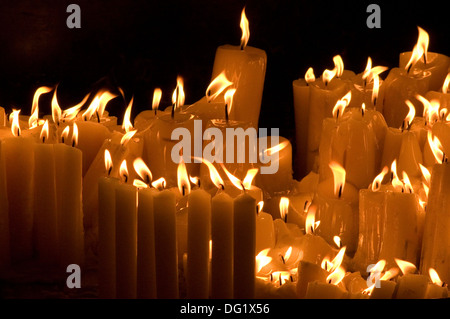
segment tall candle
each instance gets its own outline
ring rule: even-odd
[[[178,276],[178,270],[176,236],[176,207],[175,194],[169,190],[163,190],[154,197],[155,249],[155,259],[157,299],[175,299],[179,297]]]
[[[212,74],[212,79],[216,78],[218,75],[224,71],[227,78],[233,83],[236,90],[233,100],[233,107],[230,113],[230,119],[240,121],[249,121],[254,128],[258,128],[258,124],[266,70],[267,60],[267,56],[265,51],[255,47],[247,46],[250,34],[248,25],[248,21],[245,15],[244,9],[241,15],[241,27],[243,34],[240,46],[228,45],[219,46],[216,51]]]
[[[9,266],[11,261],[10,250],[10,234],[8,203],[6,179],[5,162],[5,155],[2,149],[3,144],[0,141],[0,270]]]
[[[234,251],[233,272],[233,286],[234,292],[233,297],[237,299],[253,299],[255,292],[255,250],[256,206],[256,202],[254,198],[245,192],[234,199],[234,219],[233,223],[234,229],[233,247]]]
[[[448,230],[450,226],[450,213],[449,215],[450,205],[446,199],[447,195],[450,190],[450,167],[448,163],[442,164],[435,164],[432,170],[431,181],[424,227],[420,269],[424,274],[431,268],[435,269],[443,282],[450,282],[450,235]]]
[[[116,231],[116,297],[120,299],[131,299],[136,298],[137,294],[137,193],[136,189],[133,185],[122,182],[115,186],[115,209]]]
[[[55,154],[53,145],[42,142],[34,144],[35,164],[36,168],[34,178],[34,208],[36,241],[37,249],[39,256],[39,260],[45,264],[54,264],[58,259],[58,241],[57,218],[57,202],[56,191],[55,168]],[[44,132],[43,141],[48,140],[48,131]]]
[[[212,198],[211,205],[211,238],[212,242],[211,271],[211,298],[216,299],[229,299],[233,298],[233,200],[229,195],[224,192],[220,192]]]
[[[4,151],[7,191],[9,210],[9,217],[11,253],[11,263],[19,262],[32,258],[33,248],[33,186],[34,164],[34,143],[32,139],[20,136],[6,137],[2,141],[2,153]],[[17,123],[18,118],[14,119],[11,129],[16,136],[20,129],[13,123]]]
[[[209,245],[211,234],[211,197],[204,189],[196,189],[189,194],[188,203],[188,248],[187,271],[187,297],[193,299],[205,299],[209,297]]]

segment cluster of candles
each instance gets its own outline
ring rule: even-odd
[[[130,117],[134,99],[129,100],[122,125],[104,109],[118,95],[104,89],[63,111],[59,106],[56,87],[41,87],[36,91],[30,116],[22,116],[16,109],[8,117],[0,107],[0,270],[7,270],[21,262],[35,258],[39,264],[66,268],[69,264],[85,265],[93,255],[98,271],[99,298],[239,298],[441,298],[449,296],[446,284],[450,279],[450,217],[446,194],[450,189],[450,171],[445,153],[450,151],[450,136],[447,112],[450,59],[442,54],[428,52],[428,34],[419,27],[419,40],[413,51],[400,54],[400,67],[392,69],[384,81],[379,77],[388,67],[373,66],[369,57],[366,69],[360,75],[345,69],[340,56],[334,56],[335,69],[325,70],[317,80],[311,67],[303,78],[293,81],[294,104],[297,139],[296,168],[303,177],[299,182],[292,177],[292,146],[287,138],[260,135],[266,147],[259,152],[268,155],[276,152],[278,169],[274,174],[261,174],[261,168],[268,162],[235,161],[252,141],[230,146],[204,134],[208,128],[224,134],[227,128],[248,130],[257,129],[267,60],[264,50],[247,46],[250,34],[244,9],[241,16],[242,37],[240,46],[224,45],[217,48],[211,82],[202,99],[191,105],[184,105],[183,79],[179,76],[170,107],[160,110],[161,90],[155,88],[152,109],[139,113],[132,124]],[[53,91],[52,114],[39,119],[39,97]],[[192,139],[184,148],[171,136],[177,128],[187,129]],[[203,154],[208,148],[211,153],[234,156],[234,162],[208,161]],[[175,153],[180,156],[178,163],[172,160]],[[194,160],[185,162],[186,152]]]

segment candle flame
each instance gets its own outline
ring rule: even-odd
[[[142,181],[138,179],[134,179],[132,184],[138,189],[142,189],[150,187],[149,186],[149,185]]]
[[[408,274],[412,274],[416,272],[417,270],[416,266],[410,262],[396,258],[394,258],[395,261],[403,274],[404,275]]]
[[[430,171],[424,166],[423,165],[419,163],[419,166],[423,176],[427,184],[430,185],[431,175]]]
[[[48,120],[46,120],[41,130],[40,137],[40,138],[44,144],[47,139],[48,141],[49,135],[49,127]]]
[[[404,120],[402,125],[402,129],[405,129],[410,127],[413,120],[415,116],[415,108],[413,104],[410,100],[406,100],[405,102],[409,108],[408,114],[406,116]]]
[[[262,212],[264,205],[264,201],[259,201],[257,205],[257,209],[258,213]]]
[[[226,91],[224,96],[225,102],[225,103],[227,106],[227,111],[229,114],[233,106],[233,98],[236,91],[236,89],[235,88],[231,88]]]
[[[52,116],[53,122],[57,125],[59,125],[61,119],[62,111],[57,100],[57,86],[54,91],[51,103]]]
[[[427,123],[432,123],[436,122],[439,118],[439,107],[440,107],[439,103],[433,102],[432,104],[429,100],[422,96],[416,93],[415,97],[422,103],[424,108],[423,112],[423,116],[425,119]]]
[[[109,176],[112,170],[113,164],[111,155],[108,149],[105,149],[104,155],[104,159],[105,169],[108,174]]]
[[[314,234],[316,230],[320,223],[320,221],[315,222],[316,207],[313,205],[309,205],[307,212],[307,214],[305,220],[305,233],[308,234]]]
[[[418,31],[419,33],[417,42],[413,49],[410,60],[408,62],[405,67],[406,70],[408,70],[413,66],[423,57],[426,64],[427,59],[427,55],[429,40],[429,36],[427,32],[423,29],[420,27],[418,27]]]
[[[198,177],[194,176],[189,176],[189,178],[190,182],[199,187],[200,187],[200,179]]]
[[[307,83],[311,83],[315,81],[315,77],[313,68],[311,67],[309,67],[305,74],[305,80]]]
[[[66,141],[67,142],[70,130],[70,126],[66,126],[63,131],[62,130],[61,137],[62,143],[66,143],[67,145]]]
[[[265,150],[265,154],[268,156],[270,156],[274,154],[275,153],[279,152],[288,146],[290,142],[288,141],[283,141],[283,142],[276,145],[272,147]]]
[[[340,55],[337,55],[333,57],[333,61],[335,66],[334,68],[336,71],[336,77],[341,77],[344,71],[344,64],[342,59]]]
[[[141,157],[137,158],[133,161],[133,167],[136,172],[141,179],[147,184],[150,184],[152,180],[152,174],[150,170]]]
[[[289,205],[290,203],[289,198],[285,197],[281,197],[279,204],[279,206],[280,216],[282,220],[286,221],[286,219],[289,209]]]
[[[122,136],[120,144],[123,145],[127,144],[132,137],[136,134],[137,130],[132,130],[134,131],[130,131],[126,133]]]
[[[402,171],[403,183],[404,184],[405,192],[410,193],[414,193],[413,188],[411,184],[411,182],[406,172],[404,171]]]
[[[250,33],[249,26],[249,22],[246,16],[245,11],[245,7],[244,7],[241,13],[240,27],[242,31],[242,33],[240,45],[241,49],[243,49],[246,47],[249,40]]]
[[[119,170],[119,173],[122,181],[126,183],[128,180],[128,175],[129,177],[128,171],[127,164],[126,160],[123,160],[121,163]]]
[[[438,164],[439,163],[443,163],[445,160],[445,154],[444,154],[442,145],[438,137],[436,136],[432,136],[431,130],[429,130],[427,134],[427,139],[433,154]]]
[[[127,133],[133,130],[133,124],[132,124],[130,119],[131,117],[131,110],[133,105],[134,97],[132,97],[125,111],[123,120],[122,129]]]
[[[342,281],[345,276],[345,270],[343,267],[339,267],[336,269],[326,277],[328,278],[326,279],[329,284],[337,285]]]
[[[449,88],[450,82],[450,72],[449,72],[446,77],[443,84],[442,88],[442,92],[445,94],[447,94]]]
[[[253,181],[259,169],[257,168],[253,168],[248,170],[246,176],[245,175],[243,182],[242,180],[242,185],[243,185],[245,189],[250,189]]]
[[[343,193],[345,184],[346,172],[344,168],[338,163],[334,161],[332,161],[329,165],[333,173],[334,181],[334,193],[337,197],[341,197]]]
[[[182,156],[178,165],[177,172],[178,189],[183,196],[189,194],[191,190],[191,188],[187,171],[186,166],[184,162]]]
[[[178,75],[177,80],[177,84],[172,95],[172,103],[175,110],[179,108],[184,105],[185,100],[184,85],[184,81],[182,77]]]
[[[96,112],[98,119],[99,123],[108,102],[117,96],[105,90],[100,90],[95,96],[86,110],[82,113],[82,117],[86,120],[89,121]]]
[[[72,107],[71,107],[67,109],[62,112],[62,116],[63,120],[66,120],[71,121],[75,119],[78,114],[80,110],[87,100],[89,98],[90,94],[87,94],[82,100],[82,101]]]
[[[332,111],[332,113],[333,117],[337,119],[343,114],[345,109],[349,104],[351,100],[351,91],[349,91],[339,100],[336,103]]]
[[[156,110],[160,107],[159,106],[161,100],[162,94],[162,90],[159,88],[155,88],[154,90],[152,104],[152,110]]]
[[[373,79],[373,86],[371,98],[371,101],[373,105],[376,105],[376,102],[378,98],[380,83],[379,76],[377,75],[375,75]]]
[[[380,189],[381,185],[382,182],[385,176],[388,172],[389,170],[387,166],[385,166],[380,174],[377,175],[374,179],[371,186],[372,191],[376,192],[377,191]]]
[[[76,123],[73,123],[72,140],[72,146],[75,147],[78,145],[78,127]]]
[[[292,250],[293,250],[292,246],[289,246],[284,255],[284,261],[285,263],[289,260],[292,255]]]
[[[159,189],[157,190],[161,190],[165,188],[166,186],[166,180],[162,177],[152,182],[151,184],[153,187]]]
[[[338,248],[341,248],[341,240],[339,236],[334,236],[333,239],[334,242]]]
[[[369,77],[372,67],[372,60],[370,56],[369,55],[367,62],[366,67],[363,73],[362,78],[364,80],[365,80]]]
[[[240,189],[245,190],[245,186],[243,184],[241,180],[240,180],[235,176],[230,173],[223,164],[224,163],[220,163],[221,166],[224,171],[228,177],[229,179],[236,188]]]
[[[42,94],[48,93],[53,90],[53,88],[44,86],[38,88],[35,92],[33,97],[31,114],[29,118],[28,124],[30,129],[38,126],[39,110],[39,99]]]
[[[219,188],[224,188],[224,182],[219,173],[213,164],[207,160],[203,158],[196,158],[202,161],[208,167],[210,175],[211,180],[216,187]]]
[[[443,287],[444,285],[443,281],[440,278],[437,272],[434,268],[430,268],[429,271],[429,276],[432,282],[437,285]]]
[[[20,136],[21,132],[19,121],[19,114],[21,110],[17,110],[13,109],[11,114],[10,116],[10,120],[12,119],[11,127],[11,131],[14,137],[15,136]]]
[[[265,248],[267,249],[264,249],[257,254],[255,258],[255,266],[256,274],[257,274],[261,271],[263,267],[267,265],[272,261],[272,257],[268,256],[268,254],[270,250],[270,248]]]
[[[224,70],[217,76],[213,79],[209,85],[206,90],[206,98],[208,102],[212,101],[218,96],[227,88],[234,84],[226,78],[225,70]]]
[[[331,82],[331,81],[336,75],[336,69],[331,70],[325,69],[322,75],[322,79],[325,85],[329,85],[327,84]]]

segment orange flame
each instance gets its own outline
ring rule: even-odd
[[[313,68],[311,67],[309,67],[305,74],[305,80],[308,84],[313,82],[315,81],[315,77]]]
[[[73,124],[72,141],[72,146],[75,147],[78,145],[78,128],[76,123]]]
[[[450,73],[448,73],[444,81],[442,88],[442,91],[445,95],[448,91],[448,90],[450,83]]]
[[[366,67],[363,73],[362,78],[364,80],[365,80],[369,77],[372,67],[372,60],[369,55],[367,62]]]
[[[62,111],[57,100],[57,86],[54,91],[54,92],[51,103],[52,115],[53,122],[57,125],[59,125],[61,118]]]
[[[177,174],[178,188],[180,192],[183,196],[189,194],[191,190],[191,188],[187,171],[186,166],[182,158],[181,157],[177,170]]]
[[[350,91],[341,98],[341,99],[337,101],[332,111],[332,113],[333,117],[337,119],[343,114],[345,109],[349,104],[351,100],[351,91]]]
[[[439,163],[444,163],[445,159],[445,154],[444,154],[442,145],[438,137],[435,136],[433,137],[430,129],[427,135],[428,142],[429,144],[433,154],[438,164]]]
[[[128,172],[127,164],[126,160],[123,160],[120,166],[119,171],[120,176],[122,180],[122,181],[126,183],[128,180],[129,175]]]
[[[21,110],[17,110],[13,109],[11,114],[10,117],[10,121],[12,118],[11,131],[13,135],[14,136],[20,136],[21,132],[19,121],[19,114]]]
[[[378,98],[380,83],[379,76],[377,75],[375,75],[374,78],[371,100],[372,104],[375,105]]]
[[[381,186],[381,184],[385,176],[388,172],[389,170],[387,166],[385,166],[380,174],[377,175],[374,179],[371,185],[371,190],[375,192],[379,190]]]
[[[245,13],[245,7],[244,7],[241,13],[240,27],[242,31],[241,41],[240,45],[241,49],[242,50],[246,47],[249,40],[250,32],[249,27],[249,23]]]
[[[334,194],[340,198],[342,196],[345,184],[346,172],[345,170],[339,163],[332,161],[329,165],[333,173],[334,181]]]
[[[253,168],[248,170],[246,176],[245,175],[243,182],[242,180],[242,185],[243,185],[245,189],[250,189],[254,178],[256,175],[258,171],[258,168]]]
[[[341,240],[339,236],[334,236],[333,239],[334,242],[338,248],[341,248]]]
[[[443,281],[440,278],[437,272],[434,268],[430,268],[429,271],[429,275],[432,282],[437,285],[443,287],[444,285]]]
[[[166,186],[166,182],[164,178],[162,177],[152,182],[151,185],[155,188],[159,189],[160,190],[165,188]]]
[[[90,95],[91,94],[87,94],[80,103],[79,103],[74,106],[67,109],[62,112],[62,116],[63,120],[68,120],[70,121],[75,119],[79,112],[81,108],[85,103],[89,97]]]
[[[227,88],[232,85],[233,85],[233,82],[230,82],[227,78],[224,69],[218,76],[213,79],[209,85],[206,90],[206,98],[209,103],[213,100],[218,96]]]
[[[146,164],[142,159],[143,158],[136,158],[133,162],[133,167],[136,172],[143,181],[145,181],[146,184],[150,184],[152,180],[152,174],[150,170]]]
[[[308,234],[314,234],[315,230],[316,230],[320,223],[320,221],[317,221],[316,223],[315,218],[316,208],[314,205],[310,205],[307,211],[307,214],[305,220],[305,233]]]
[[[236,89],[232,88],[233,89],[228,89],[225,93],[224,97],[226,106],[227,106],[227,113],[229,114],[232,108],[233,104],[233,98],[236,91]]]
[[[82,115],[82,117],[86,120],[90,120],[95,113],[97,113],[98,120],[100,123],[100,118],[101,118],[108,102],[117,96],[113,94],[108,91],[100,90],[102,91],[99,91],[91,102],[89,106],[86,110]]]
[[[341,77],[344,71],[344,64],[342,59],[340,55],[337,55],[333,57],[333,61],[335,65],[334,69],[336,70],[336,77]]]
[[[279,204],[279,208],[281,219],[285,221],[285,223],[287,219],[287,215],[289,210],[289,205],[290,203],[289,198],[285,197],[281,197]]]
[[[112,170],[113,164],[111,155],[108,149],[105,149],[104,156],[104,161],[106,172],[107,172],[109,176]]]
[[[397,258],[393,258],[395,259],[395,261],[400,269],[402,271],[403,275],[415,273],[417,270],[416,266],[410,262],[406,261]]]
[[[264,201],[259,201],[257,205],[257,209],[258,213],[262,212],[264,205]]]
[[[123,121],[122,128],[126,133],[130,132],[133,128],[133,126],[130,119],[131,117],[131,109],[133,105],[134,97],[132,97],[125,111]]]
[[[255,258],[255,266],[256,274],[257,274],[261,271],[263,267],[267,265],[272,261],[272,257],[268,256],[267,256],[270,250],[270,248],[265,248],[267,249],[264,249],[257,254]]]
[[[408,106],[409,107],[409,111],[404,120],[402,124],[402,125],[401,129],[405,129],[410,127],[413,120],[415,116],[415,108],[411,101],[407,100],[405,102]]]
[[[43,87],[39,87],[35,92],[33,97],[31,114],[29,118],[28,124],[30,129],[38,126],[39,110],[39,99],[41,95],[49,92],[53,90],[53,88],[44,86]]]
[[[325,85],[327,85],[336,75],[336,69],[331,70],[325,69],[322,75],[322,79]]]
[[[216,187],[219,188],[223,189],[225,184],[219,173],[212,163],[207,160],[203,158],[195,158],[202,161],[208,167],[210,175],[211,180]]]
[[[159,108],[159,106],[161,100],[162,94],[162,90],[159,88],[155,88],[154,90],[152,104],[152,110],[156,110],[155,111]]]
[[[48,141],[49,135],[49,127],[48,120],[46,120],[41,130],[40,137],[40,138],[44,144],[47,139]]]
[[[419,33],[417,42],[413,49],[410,60],[408,62],[405,67],[406,70],[408,70],[413,66],[423,57],[426,64],[427,58],[427,54],[429,41],[429,37],[428,33],[424,30],[422,28],[418,27],[418,29]]]
[[[413,188],[409,178],[406,172],[404,171],[402,171],[403,183],[405,188],[405,192],[414,193]]]
[[[183,106],[185,101],[184,84],[183,78],[180,76],[178,76],[177,79],[177,85],[172,95],[172,101],[174,109],[178,109],[179,107]]]
[[[132,137],[136,134],[137,130],[132,130],[134,131],[130,131],[124,134],[121,139],[121,145],[123,145],[127,144]]]
[[[423,176],[425,180],[428,185],[430,184],[431,177],[431,173],[430,172],[426,167],[419,163],[419,166],[421,170]]]
[[[268,156],[270,156],[275,153],[279,152],[285,148],[289,145],[289,141],[284,141],[281,143],[265,150],[265,154]]]

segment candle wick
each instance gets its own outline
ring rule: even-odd
[[[109,177],[112,171],[112,166],[108,169],[107,173]]]
[[[314,229],[312,225],[310,226],[311,230],[312,235],[314,233]]]
[[[294,282],[293,277],[294,276],[290,275],[290,281],[293,282]]]
[[[42,139],[42,142],[45,143],[45,137],[46,139],[45,134]]]
[[[154,114],[157,115],[157,108],[154,109]]]
[[[171,113],[171,118],[174,119],[175,105],[177,104],[173,103]]]
[[[61,142],[64,143],[65,143],[64,140],[64,136],[61,136]]]
[[[241,51],[244,50],[244,46],[243,42],[240,46],[240,49]]]
[[[407,69],[407,73],[409,74],[409,73],[412,68],[412,62]]]
[[[361,108],[362,117],[364,117],[365,113],[364,108]]]
[[[73,138],[72,143],[72,147],[75,147],[75,140]]]
[[[198,179],[198,184],[197,184],[200,189],[201,184],[200,179]]]
[[[342,183],[339,188],[338,197],[339,198],[341,198],[342,194],[343,186]]]
[[[182,195],[185,196],[185,187],[183,184],[182,189]]]
[[[229,120],[228,108],[228,104],[226,102],[225,105],[225,118],[227,123]]]
[[[123,174],[124,179],[124,183],[127,183],[128,179],[128,176],[125,174]]]
[[[150,176],[148,175],[146,175],[146,183],[149,185],[151,183]]]
[[[97,109],[96,111],[96,115],[98,123],[102,122],[100,120],[100,118],[99,113]]]

